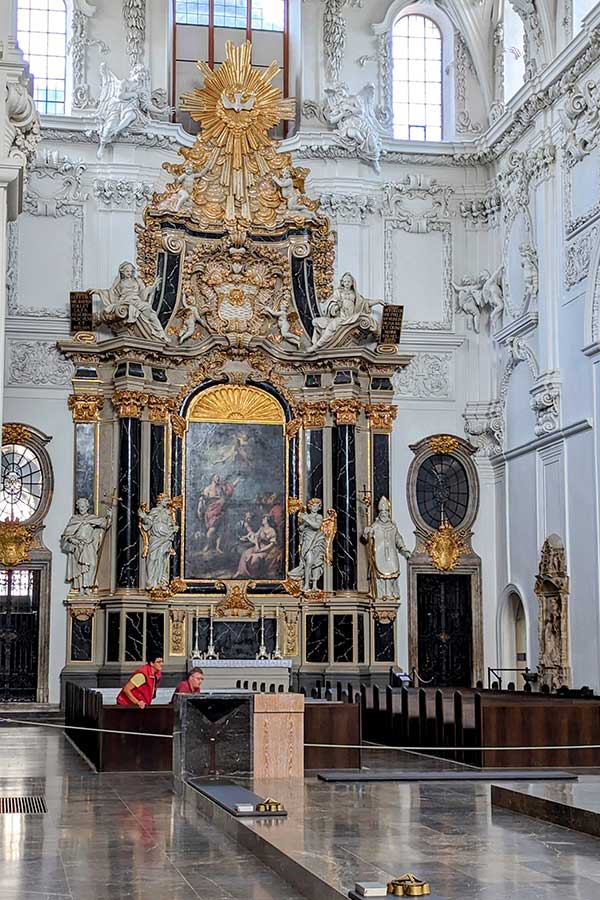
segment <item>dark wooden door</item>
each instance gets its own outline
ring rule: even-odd
[[[36,698],[38,671],[39,595],[39,572],[22,569],[0,569],[0,702],[20,701],[25,702],[35,702]]]
[[[469,575],[455,575],[419,574],[417,580],[418,612],[418,673],[424,679],[433,679],[432,685],[462,687],[471,686],[472,664],[472,633],[471,580]]]

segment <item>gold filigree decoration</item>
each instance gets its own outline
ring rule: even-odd
[[[371,428],[388,433],[392,431],[394,421],[397,415],[398,410],[395,405],[382,403],[374,403],[366,405],[365,412],[370,424]]]
[[[330,406],[332,412],[335,416],[337,425],[355,425],[362,405],[360,401],[352,398],[344,398],[331,401]]]
[[[290,419],[286,424],[285,429],[287,437],[292,438],[296,436],[300,430],[302,426],[302,420],[298,418]]]
[[[247,593],[248,587],[255,587],[255,582],[216,581],[215,585],[219,590],[226,589],[226,594],[215,607],[215,613],[217,617],[231,616],[235,617],[244,616],[252,616],[255,611],[255,604],[248,598]]]
[[[264,424],[285,424],[284,408],[267,392],[253,386],[228,384],[213,387],[201,392],[191,405],[188,415],[190,421],[257,423]]]
[[[459,440],[455,437],[448,435],[439,435],[429,439],[429,447],[432,452],[438,454],[450,454],[455,453],[459,446]]]
[[[212,350],[207,354],[203,355],[202,360],[189,374],[176,399],[176,405],[179,409],[187,397],[191,393],[208,378],[216,378],[220,375],[228,361],[228,356],[221,350]],[[187,420],[183,419],[186,424],[187,428]]]
[[[168,421],[169,417],[174,411],[175,405],[174,399],[166,397],[154,395],[148,395],[148,410],[150,422],[157,424],[164,424]]]
[[[2,428],[2,441],[3,445],[14,444],[23,444],[30,440],[33,435],[29,427],[19,423],[5,423]]]
[[[169,651],[171,656],[184,656],[186,651],[186,609],[170,609],[169,613],[170,623],[170,644]]]
[[[304,505],[300,499],[295,497],[288,497],[288,514],[292,515],[305,508]]]
[[[29,560],[29,552],[35,544],[32,529],[21,523],[18,519],[13,520],[7,519],[0,524],[0,564],[10,568]]]
[[[307,429],[317,429],[325,427],[328,405],[326,401],[316,401],[310,402],[306,401],[299,404],[300,413],[304,427]]]
[[[325,534],[326,540],[325,562],[329,565],[332,565],[333,561],[333,543],[337,529],[337,514],[334,508],[328,508],[325,516],[321,525],[321,531]]]
[[[85,621],[93,618],[97,608],[95,605],[87,606],[73,605],[69,604],[68,609],[70,617],[74,620]]]
[[[314,271],[314,281],[318,299],[323,303],[330,298],[333,292],[333,284],[335,257],[336,233],[330,230],[329,220],[324,218],[323,224],[319,219],[319,227],[313,229],[311,234],[312,256]]]
[[[285,591],[292,596],[297,598],[303,596],[302,581],[288,577],[280,583]],[[294,512],[298,510],[290,510],[290,512]],[[298,507],[302,509],[302,506]]]
[[[284,626],[283,652],[285,657],[292,657],[298,655],[299,651],[298,629],[299,623],[299,610],[284,610],[283,614]]]
[[[112,402],[117,412],[118,418],[139,418],[146,403],[148,398],[146,394],[141,391],[123,390],[113,392],[112,398]]]
[[[156,277],[156,266],[157,254],[162,248],[162,239],[161,230],[158,224],[154,222],[149,222],[145,225],[135,224],[135,230],[137,237],[137,266],[140,276],[147,286],[154,281]]]
[[[178,437],[182,439],[184,438],[187,428],[187,419],[179,415],[171,415],[171,426],[174,434]]]
[[[104,403],[104,397],[92,394],[71,394],[68,399],[68,406],[72,414],[74,422],[94,422],[99,421],[100,416]]]
[[[376,622],[383,624],[390,624],[396,621],[397,615],[397,611],[396,609],[381,607],[375,607],[373,610],[373,617]]]
[[[449,571],[455,568],[466,547],[463,535],[455,530],[449,522],[444,519],[440,527],[423,543],[435,567],[442,571]]]

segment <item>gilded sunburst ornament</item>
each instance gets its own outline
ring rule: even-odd
[[[273,143],[267,132],[282,120],[294,118],[295,100],[283,98],[282,91],[271,83],[279,72],[279,65],[274,61],[265,71],[251,66],[252,45],[249,41],[239,46],[227,41],[225,61],[215,71],[202,61],[196,63],[204,78],[204,86],[183,94],[181,108],[189,113],[194,120],[200,123],[202,142],[220,148],[220,161],[223,165],[220,182],[228,187],[227,218],[233,218],[236,200],[242,202],[256,176],[266,175],[269,171],[269,165],[263,154],[265,149],[272,149]]]

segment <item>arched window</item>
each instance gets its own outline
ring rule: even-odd
[[[18,16],[17,25],[18,43],[29,64],[34,83],[34,100],[40,113],[52,115],[61,115],[65,113],[66,61],[66,8],[64,0],[18,0]]]
[[[440,141],[442,137],[442,36],[438,25],[431,19],[422,15],[411,14],[398,17],[392,29],[393,94],[393,132],[396,139],[423,141]]]

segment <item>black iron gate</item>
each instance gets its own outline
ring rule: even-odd
[[[36,696],[38,669],[39,593],[40,572],[26,569],[0,569],[0,702],[35,702]]]
[[[424,679],[433,679],[432,686],[441,687],[446,686],[461,687],[471,686],[472,650],[471,580],[469,575],[433,574],[418,574],[417,579],[418,609],[418,672]]]

